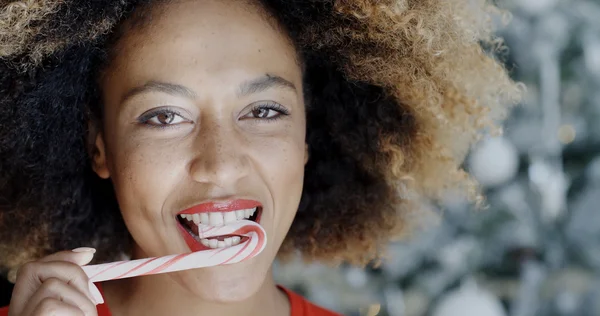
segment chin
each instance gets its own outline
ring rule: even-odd
[[[177,282],[192,295],[197,297],[202,300],[218,303],[228,303],[241,302],[249,299],[255,295],[262,287],[270,271],[268,267],[264,268],[256,265],[260,263],[253,260],[250,260],[255,262],[243,262],[229,265],[185,271],[173,274]]]

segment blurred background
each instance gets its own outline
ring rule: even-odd
[[[423,228],[408,239],[390,244],[388,257],[379,268],[364,269],[349,267],[330,268],[317,264],[307,266],[299,262],[277,267],[276,276],[279,282],[292,288],[319,304],[350,315],[437,316],[600,316],[600,157],[600,0],[497,0],[498,5],[512,13],[512,22],[500,32],[510,49],[506,63],[514,78],[528,85],[528,94],[523,104],[514,110],[504,129],[504,137],[487,139],[473,150],[465,165],[484,186],[489,208],[480,212],[457,197],[449,197],[443,207],[433,206],[436,211],[421,218]]]
[[[600,316],[600,197],[600,0],[497,0],[498,4],[512,13],[512,22],[500,32],[510,49],[506,62],[515,80],[524,82],[529,88],[525,103],[514,110],[504,129],[504,136],[486,139],[472,151],[465,165],[485,188],[488,210],[478,211],[458,197],[449,196],[442,207],[430,205],[435,211],[419,218],[421,229],[407,239],[390,244],[388,257],[379,268],[370,267],[366,269],[344,266],[333,268],[318,264],[306,265],[299,261],[284,265],[276,264],[275,274],[278,281],[321,305],[349,315],[444,316]],[[9,285],[0,279],[0,306],[7,304]]]

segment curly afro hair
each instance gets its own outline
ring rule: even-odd
[[[502,42],[493,35],[492,18],[499,10],[482,0],[261,0],[262,4],[290,35],[304,64],[307,111],[307,141],[311,158],[305,168],[304,190],[299,210],[280,252],[282,256],[299,250],[305,258],[337,263],[343,261],[362,265],[378,257],[389,238],[407,231],[410,226],[407,215],[418,211],[421,198],[438,199],[448,189],[460,189],[475,201],[479,196],[477,185],[460,166],[467,152],[481,133],[496,128],[497,121],[505,116],[509,106],[520,100],[522,88],[510,79],[505,69],[492,52],[504,49]],[[150,0],[28,0],[5,3],[0,9],[0,268],[9,269],[48,253],[85,244],[98,248],[97,261],[110,260],[128,252],[131,239],[123,222],[110,182],[99,179],[92,171],[89,155],[88,122],[98,110],[93,101],[97,99],[96,75],[110,59],[110,46],[124,20],[143,17]]]

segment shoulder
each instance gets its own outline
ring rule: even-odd
[[[0,307],[0,316],[7,316],[8,314],[8,306],[4,307]]]
[[[303,297],[299,295],[292,291],[280,286],[279,288],[286,293],[290,301],[291,309],[291,316],[341,316],[341,314],[336,313],[332,311],[325,309],[312,303]]]

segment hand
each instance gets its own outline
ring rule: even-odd
[[[102,303],[102,298],[97,288],[91,283],[81,267],[91,261],[96,250],[92,248],[79,248],[72,251],[65,251],[56,253],[36,261],[27,263],[19,268],[9,308],[9,316],[84,316],[97,316],[96,304]]]

